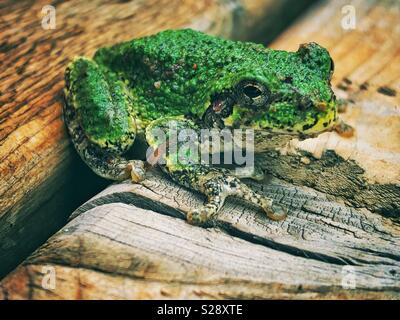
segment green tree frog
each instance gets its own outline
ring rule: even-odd
[[[315,43],[302,44],[296,52],[289,52],[269,49],[260,44],[222,39],[189,29],[181,30],[168,30],[149,36],[98,49],[93,58],[77,57],[67,67],[65,74],[65,95],[64,118],[72,141],[79,155],[95,173],[108,179],[119,180],[130,178],[135,182],[142,181],[148,166],[144,160],[130,159],[125,155],[135,142],[147,143],[156,153],[162,143],[153,133],[156,128],[166,128],[173,123],[177,128],[198,130],[202,128],[252,128],[271,132],[306,136],[314,135],[333,128],[337,122],[337,101],[329,83],[335,66],[327,50]],[[232,170],[203,163],[181,163],[164,154],[165,162],[160,166],[174,181],[188,188],[201,192],[208,198],[202,207],[192,209],[186,217],[191,224],[207,226],[222,207],[227,196],[237,196],[262,208],[271,219],[280,220],[286,218],[287,210],[264,195],[256,192],[239,179]]]

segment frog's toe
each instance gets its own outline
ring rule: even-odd
[[[207,203],[199,208],[198,209],[194,209],[188,212],[187,217],[187,222],[193,225],[203,226],[203,227],[211,225],[212,219],[218,212],[223,202],[221,198],[221,200],[215,199],[210,199],[209,197],[208,203]]]
[[[207,211],[202,208],[198,209],[194,209],[188,212],[187,217],[188,224],[189,223],[193,225],[203,225],[207,219],[208,214]]]
[[[144,161],[138,160],[133,160],[129,162],[127,166],[127,170],[130,171],[131,177],[132,182],[137,183],[138,183],[144,180],[145,178],[146,168],[145,170],[145,165]]]
[[[264,211],[268,214],[267,215],[271,220],[278,221],[284,220],[287,216],[287,209],[281,206],[274,203],[271,204],[273,205],[270,205],[263,207]]]
[[[254,191],[244,184],[240,184],[238,193],[236,191],[236,195],[262,208],[270,219],[277,221],[285,219],[287,215],[287,210],[279,205],[275,204],[273,200],[265,196]]]

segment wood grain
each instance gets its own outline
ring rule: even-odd
[[[331,299],[338,298],[387,299],[400,298],[400,256],[397,249],[400,244],[400,228],[390,220],[365,210],[356,210],[328,200],[325,195],[303,187],[295,187],[275,178],[268,184],[252,184],[255,188],[290,208],[288,219],[280,223],[268,220],[263,213],[240,201],[230,200],[211,229],[205,229],[189,225],[183,219],[189,208],[201,205],[203,197],[176,185],[159,172],[153,171],[142,185],[133,185],[129,181],[109,187],[77,210],[69,223],[19,267],[0,283],[0,298],[15,299],[171,299],[237,298]],[[46,287],[49,269],[54,276],[54,288]],[[350,289],[346,286],[350,271],[354,277],[354,288]]]
[[[76,55],[92,55],[97,48],[133,38],[154,33],[163,29],[189,27],[228,37],[248,38],[261,33],[265,25],[257,23],[267,18],[270,9],[274,15],[270,21],[275,20],[286,10],[290,1],[280,1],[278,7],[272,0],[235,1],[215,0],[199,1],[189,0],[110,1],[97,0],[88,2],[76,1],[2,1],[0,7],[0,200],[0,277],[63,225],[71,211],[105,186],[106,182],[94,176],[78,159],[68,140],[61,116],[63,76],[66,63]],[[42,6],[52,4],[56,10],[56,29],[42,29]],[[294,15],[307,1],[301,1],[290,12]],[[272,29],[275,35],[282,22]]]

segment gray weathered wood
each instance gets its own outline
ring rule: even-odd
[[[400,284],[400,227],[388,219],[365,210],[357,210],[327,199],[325,195],[304,187],[296,187],[273,178],[268,185],[252,184],[256,188],[290,208],[288,219],[282,222],[271,221],[261,212],[238,200],[230,200],[216,221],[214,228],[204,229],[186,224],[184,217],[189,208],[201,205],[203,197],[178,186],[154,170],[141,185],[134,185],[129,181],[111,186],[76,210],[68,224],[1,283],[3,297],[16,298],[180,298],[399,298]],[[55,268],[56,284],[55,289],[43,289],[42,284],[48,266]],[[349,265],[355,277],[355,290],[341,287],[348,276]]]

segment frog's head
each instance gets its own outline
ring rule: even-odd
[[[300,134],[307,136],[331,129],[336,121],[336,98],[331,88],[330,81],[334,67],[333,62],[327,50],[315,43],[302,44],[296,52],[289,52],[266,49],[258,51],[255,56],[253,47],[247,62],[241,65],[245,66],[232,79],[228,90],[218,93],[212,100],[211,106],[205,115],[213,120],[217,120],[225,126],[242,127],[251,127],[257,129],[266,129],[274,132]]]

